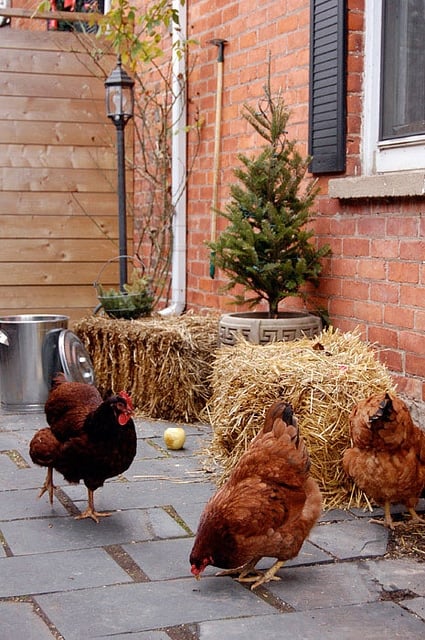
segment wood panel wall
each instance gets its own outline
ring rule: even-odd
[[[86,41],[71,33],[30,31],[2,28],[0,42],[0,316],[30,313],[58,313],[69,315],[70,323],[92,312],[98,302],[93,284],[106,261],[118,255],[118,207],[116,191],[116,130],[105,114],[104,75],[88,53]],[[105,268],[102,276],[104,284],[118,284],[118,266],[116,261]],[[115,64],[115,57],[102,58],[103,73],[108,73]],[[126,126],[127,152],[131,151],[131,126]],[[127,175],[127,192],[131,200],[132,188],[131,173]],[[128,245],[130,251],[132,234],[132,219],[128,223]]]

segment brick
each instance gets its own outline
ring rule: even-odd
[[[406,328],[413,328],[414,324],[414,314],[413,310],[409,309],[403,309],[396,305],[386,305],[384,311],[384,317],[383,319],[385,324],[399,329]]]
[[[388,278],[390,281],[403,282],[418,283],[419,279],[419,268],[417,264],[397,261],[389,263],[388,268]]]
[[[425,297],[425,287],[403,284],[400,288],[400,305],[413,306],[419,308],[423,308],[424,301]]]
[[[386,365],[391,371],[403,371],[403,358],[401,353],[390,349],[385,349],[379,352],[379,361]]]
[[[350,318],[354,318],[354,303],[355,302],[340,298],[334,298],[329,301],[329,312],[331,316],[340,316]]]
[[[405,360],[405,370],[406,374],[409,374],[423,378],[425,377],[425,356],[415,354],[407,353]]]
[[[359,277],[364,278],[375,280],[386,280],[386,269],[384,261],[376,259],[365,259],[358,262],[358,273]]]
[[[394,349],[398,347],[398,331],[394,329],[389,329],[377,326],[373,326],[368,329],[368,340],[372,343],[376,343],[385,348],[390,347]]]
[[[425,241],[411,241],[409,242],[401,240],[400,243],[400,259],[405,260],[425,261]]]
[[[425,353],[425,335],[421,333],[417,332],[410,331],[401,332],[399,342],[400,348],[413,353]]]
[[[347,238],[343,240],[343,252],[344,256],[369,256],[370,252],[369,250],[370,244],[369,240],[364,238]]]
[[[387,223],[387,233],[389,236],[404,237],[404,238],[411,237],[415,237],[417,234],[417,220],[414,218],[406,216],[407,217],[398,217],[394,217],[388,218]]]
[[[381,282],[379,283],[371,283],[370,288],[370,299],[374,301],[395,304],[397,304],[399,300],[399,286],[394,284],[389,284]]]
[[[363,281],[349,280],[343,280],[341,284],[341,293],[342,297],[349,299],[360,300],[369,300],[369,290],[370,286],[369,283]]]
[[[382,305],[374,303],[363,301],[356,301],[353,308],[354,310],[354,317],[355,317],[370,323],[381,323],[383,318],[383,309]]]
[[[399,241],[382,238],[378,239],[374,239],[371,243],[371,256],[384,259],[398,258],[399,252]]]

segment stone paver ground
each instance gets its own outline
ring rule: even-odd
[[[253,592],[228,577],[217,577],[210,566],[200,582],[191,577],[188,557],[202,509],[215,488],[209,476],[202,470],[199,452],[211,437],[208,425],[186,425],[187,438],[184,450],[169,452],[161,439],[168,422],[137,420],[138,452],[134,462],[124,476],[111,480],[95,493],[96,509],[113,511],[113,515],[97,524],[90,520],[77,521],[73,518],[85,505],[87,495],[84,485],[68,485],[58,473],[54,478],[59,489],[52,508],[46,496],[36,499],[46,471],[31,464],[27,446],[36,429],[44,426],[44,414],[0,414],[0,423],[0,640],[238,640],[262,637],[297,640],[357,640],[416,639],[425,635],[425,564],[409,557],[394,559],[387,555],[388,530],[369,521],[370,513],[337,511],[326,512],[297,557],[280,570],[281,581],[269,583]],[[421,501],[420,510],[425,511],[425,501]],[[272,562],[265,558],[263,567]]]

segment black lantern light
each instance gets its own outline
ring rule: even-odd
[[[119,233],[120,275],[120,289],[124,290],[124,285],[127,281],[127,239],[126,206],[125,163],[125,148],[124,129],[128,120],[133,117],[134,109],[134,81],[122,67],[121,58],[118,55],[117,65],[105,81],[106,99],[106,114],[113,122],[117,130],[117,159],[118,181]]]

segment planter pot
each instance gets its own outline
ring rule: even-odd
[[[238,334],[243,336],[247,341],[257,344],[265,344],[277,341],[288,341],[303,337],[313,337],[319,334],[322,328],[322,323],[319,317],[309,313],[293,311],[279,312],[279,318],[269,319],[267,313],[261,312],[231,313],[222,316],[219,323],[219,342],[221,346],[229,346],[234,345]]]

